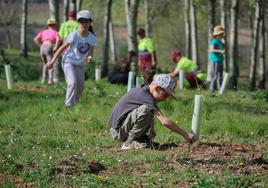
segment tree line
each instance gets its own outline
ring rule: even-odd
[[[236,0],[181,0],[179,1],[183,6],[184,23],[183,25],[185,32],[185,39],[184,54],[202,67],[207,67],[207,80],[210,81],[210,75],[211,67],[208,59],[206,65],[200,65],[200,59],[198,39],[197,14],[199,10],[200,6],[205,6],[207,13],[207,37],[210,39],[213,27],[217,25],[216,20],[218,12],[220,12],[220,24],[226,31],[225,39],[226,43],[224,70],[230,73],[230,87],[235,90],[237,89],[239,72],[238,45],[238,18],[239,14],[243,14],[244,9],[250,10],[250,19],[252,35],[251,36],[252,39],[250,61],[249,88],[253,90],[257,88],[264,90],[267,72],[265,62],[266,55],[265,36],[267,33],[265,27],[266,8],[267,2],[264,0],[248,0],[246,1]],[[167,4],[177,2],[172,0],[138,0],[124,0],[124,6],[126,23],[128,38],[127,49],[137,51],[137,29],[138,13],[140,6],[143,6],[146,34],[151,37],[154,33],[153,23],[158,7],[154,4]],[[105,0],[104,17],[102,59],[102,75],[108,75],[108,67],[109,58],[114,62],[117,58],[116,43],[114,37],[114,29],[112,17],[113,12],[112,5],[118,0]],[[7,47],[10,48],[11,33],[9,29],[17,14],[18,7],[14,8],[15,0],[1,0],[0,9],[3,15],[0,20],[5,29],[6,33]],[[29,0],[22,0],[21,5],[21,24],[20,35],[21,55],[27,58],[27,39],[26,41],[28,6]],[[79,11],[82,7],[86,8],[86,2],[82,0],[63,0],[63,21],[67,20],[67,15],[69,10]],[[59,11],[59,5],[60,1],[56,0],[48,0],[49,6],[50,17],[54,17],[59,22],[60,18]]]

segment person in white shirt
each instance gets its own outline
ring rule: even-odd
[[[67,84],[67,89],[66,93],[65,106],[70,107],[76,104],[79,100],[82,94],[84,87],[85,76],[84,67],[85,64],[89,64],[91,62],[94,50],[94,47],[96,43],[96,37],[92,29],[91,23],[93,22],[90,11],[86,10],[81,10],[77,15],[77,20],[79,24],[79,30],[73,32],[69,34],[66,40],[62,46],[57,50],[53,57],[51,61],[47,63],[47,67],[51,68],[59,56],[64,52],[62,62],[62,66]]]

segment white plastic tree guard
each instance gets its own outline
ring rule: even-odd
[[[200,127],[201,113],[203,100],[203,96],[201,95],[195,95],[194,112],[193,111],[192,124],[192,131],[195,139],[198,140],[200,136]]]
[[[229,74],[225,72],[224,74],[223,81],[221,87],[219,91],[219,94],[222,95],[226,90],[227,85],[229,78]]]
[[[184,77],[184,72],[181,70],[179,70],[179,89],[183,89]]]
[[[136,87],[139,87],[144,84],[144,77],[140,76],[139,78],[137,75],[136,80]]]
[[[128,91],[134,87],[134,83],[135,73],[131,71],[129,71],[128,78],[128,82],[127,91]]]
[[[95,71],[95,80],[98,81],[101,79],[101,69],[100,68],[96,68]]]
[[[8,89],[12,89],[13,87],[13,81],[11,71],[11,69],[10,65],[5,65],[5,71],[7,83],[7,87]]]

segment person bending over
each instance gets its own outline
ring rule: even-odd
[[[194,62],[188,58],[182,55],[181,51],[177,50],[173,50],[170,55],[170,59],[174,62],[178,64],[177,65],[173,72],[169,73],[170,76],[174,78],[175,77],[179,76],[180,69],[181,70],[184,72],[185,76],[183,83],[185,87],[195,88],[196,87],[201,87],[204,85],[206,77],[206,74],[202,72]]]
[[[192,134],[188,133],[179,127],[171,120],[161,112],[156,103],[163,101],[169,97],[176,99],[173,94],[176,84],[174,80],[170,76],[166,74],[160,74],[154,76],[153,81],[148,85],[141,87],[132,89],[123,96],[118,102],[115,106],[109,120],[109,125],[111,126],[110,131],[113,139],[119,141],[123,142],[121,150],[136,149],[150,147],[151,140],[156,136],[154,129],[154,116],[156,116],[161,123],[166,127],[176,133],[184,137],[188,142],[192,143],[195,140]]]

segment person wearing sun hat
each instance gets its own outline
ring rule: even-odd
[[[157,74],[159,75],[154,75],[153,80],[150,84],[145,86],[132,89],[128,92],[118,101],[113,110],[112,114],[109,119],[110,130],[112,138],[115,140],[123,142],[122,150],[134,149],[147,148],[151,146],[152,140],[156,135],[154,130],[154,116],[156,116],[163,125],[174,132],[184,137],[187,141],[192,143],[194,139],[192,134],[186,132],[180,128],[171,120],[161,112],[157,105],[157,103],[165,100],[169,97],[176,99],[174,95],[174,91],[176,86],[176,81],[167,74]]]
[[[49,18],[47,21],[47,25],[49,26],[53,26],[56,25],[56,20],[52,18]]]
[[[216,88],[216,84],[218,88],[219,89],[222,83],[223,77],[223,70],[224,50],[224,45],[223,41],[224,31],[223,27],[219,26],[215,26],[213,30],[212,39],[210,40],[209,47],[210,55],[209,53],[209,58],[211,63],[212,75],[212,79],[210,85],[210,90],[211,94],[213,94]]]
[[[178,76],[181,69],[185,74],[185,78],[183,82],[184,86],[193,88],[196,87],[200,87],[204,84],[206,77],[206,75],[192,60],[182,55],[181,51],[177,49],[174,49],[170,54],[170,58],[173,62],[177,63],[177,65],[173,72],[169,73],[170,76],[174,78]]]
[[[49,18],[47,21],[47,28],[41,31],[35,36],[34,40],[36,44],[40,47],[40,52],[41,58],[43,62],[42,79],[41,83],[44,84],[46,80],[46,76],[48,71],[48,84],[51,84],[56,81],[55,78],[56,78],[54,70],[55,67],[52,68],[54,69],[47,70],[46,63],[52,59],[54,51],[54,49],[58,46],[59,42],[59,37],[58,33],[56,29],[56,20],[52,18]]]
[[[67,88],[65,102],[65,106],[69,107],[73,106],[78,103],[82,95],[84,89],[85,77],[85,69],[84,71],[85,64],[89,64],[92,60],[93,56],[94,48],[96,44],[96,37],[93,31],[92,24],[93,19],[90,10],[82,10],[77,13],[77,20],[79,24],[79,29],[76,31],[70,33],[66,39],[63,44],[56,52],[53,57],[51,61],[47,63],[47,67],[51,68],[59,56],[64,52],[61,65],[64,72],[66,83],[67,81]]]

